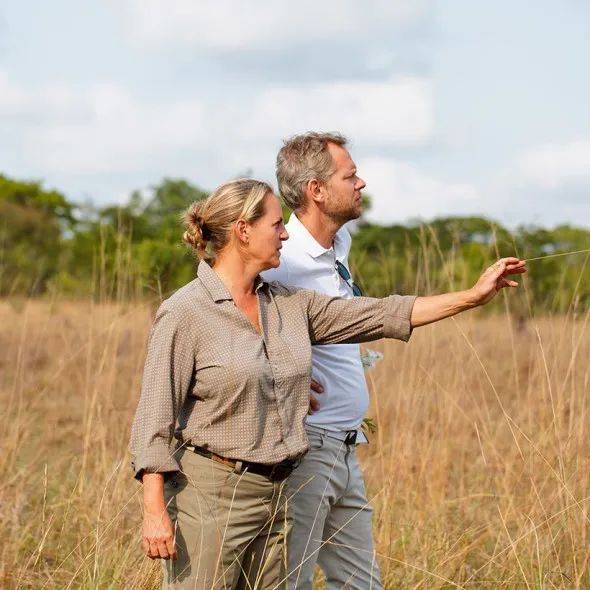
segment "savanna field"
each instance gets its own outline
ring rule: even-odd
[[[274,541],[300,542],[306,560],[321,542],[334,549],[313,575],[313,590],[590,590],[590,76],[574,65],[590,58],[590,0],[555,0],[546,2],[401,0],[296,2],[228,0],[0,0],[0,590],[161,590],[164,571],[185,587],[194,578],[209,590],[293,590],[264,568],[276,556]],[[309,530],[288,539],[289,518],[276,488],[238,465],[217,464],[188,453],[181,460],[182,475],[166,478],[164,501],[186,518],[170,519],[181,558],[192,552],[190,563],[151,560],[144,552],[168,554],[171,528],[159,526],[160,477],[147,484],[145,541],[143,537],[144,487],[134,478],[129,447],[132,423],[140,397],[148,340],[156,311],[172,294],[195,279],[200,259],[220,262],[218,276],[243,312],[239,329],[254,337],[256,297],[244,290],[252,270],[282,264],[282,281],[318,288],[381,298],[394,294],[426,297],[472,289],[487,268],[511,256],[526,262],[527,272],[495,283],[502,291],[484,306],[416,329],[408,342],[381,340],[360,345],[371,402],[362,426],[371,443],[356,446],[371,510],[358,506],[358,463],[337,452],[336,440],[316,442],[317,466],[280,490],[288,497],[312,482],[300,504]],[[304,354],[278,346],[281,366],[268,368],[261,353],[248,368],[236,355],[247,349],[227,337],[227,347],[198,337],[208,375],[199,374],[188,407],[204,418],[206,432],[223,432],[225,401],[239,435],[210,450],[229,455],[286,442],[285,408],[267,408],[289,377],[282,366],[298,369]],[[157,353],[165,350],[175,366],[168,383],[184,388],[191,356],[183,345],[193,324],[176,320],[181,303],[164,318],[152,374],[141,432],[166,434],[170,415],[158,398],[170,373]],[[324,421],[341,426],[357,415],[353,389],[360,375],[325,359]],[[367,539],[367,518],[348,535],[337,530],[355,510],[373,516],[374,547]],[[227,333],[199,300],[192,307],[207,333]],[[424,303],[424,318],[445,306],[475,299],[455,296]],[[263,372],[259,399],[249,399],[253,365]],[[293,300],[276,308],[282,324],[296,321]],[[335,509],[324,520],[322,488]],[[163,457],[154,451],[145,455],[153,470]],[[377,562],[383,584],[368,585]],[[310,586],[308,567],[294,585]],[[212,564],[221,545],[231,555]],[[235,375],[248,377],[244,397]],[[186,440],[210,447],[213,435],[197,440]],[[334,546],[350,542],[356,554]]]
[[[474,312],[417,330],[409,344],[382,341],[369,346],[385,356],[367,375],[372,393],[370,416],[378,427],[370,446],[360,451],[374,508],[376,544],[386,588],[590,588],[590,400],[589,309],[574,309],[559,315],[513,314],[500,303],[492,316]],[[145,345],[156,302],[115,303],[67,300],[56,296],[41,300],[12,298],[0,301],[0,392],[2,408],[0,498],[0,588],[99,588],[156,589],[160,582],[160,566],[143,556],[140,549],[141,487],[133,480],[127,448],[130,423],[138,397]]]

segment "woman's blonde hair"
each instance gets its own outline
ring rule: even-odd
[[[201,201],[194,202],[184,213],[184,221],[186,228],[182,239],[197,252],[198,257],[210,263],[214,263],[216,255],[229,243],[232,225],[240,219],[252,224],[264,214],[264,197],[273,190],[266,182],[250,179],[238,179],[223,184],[216,189],[209,197]]]

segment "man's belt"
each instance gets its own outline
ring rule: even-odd
[[[193,446],[188,448],[197,454],[231,467],[234,469],[239,468],[238,472],[245,471],[266,477],[272,481],[281,481],[287,478],[298,465],[300,461],[297,459],[287,459],[278,463],[269,465],[247,461],[241,461],[227,458],[216,454],[202,447]]]
[[[357,438],[360,438],[358,429],[345,431],[331,431],[324,428],[309,424],[305,425],[306,430],[317,433],[324,436],[338,440],[349,446],[357,444]],[[361,438],[359,442],[366,442],[366,436],[364,440]]]

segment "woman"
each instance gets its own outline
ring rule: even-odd
[[[196,203],[187,211],[185,241],[195,248],[200,258],[196,279],[173,294],[159,308],[151,332],[143,378],[142,391],[133,426],[131,445],[136,476],[144,485],[143,547],[149,557],[166,559],[164,588],[285,588],[285,539],[289,524],[283,491],[284,482],[308,447],[303,424],[308,409],[312,344],[363,342],[386,337],[408,340],[413,329],[488,302],[502,287],[518,285],[505,276],[524,272],[524,261],[507,257],[486,270],[471,290],[430,297],[392,296],[381,299],[367,298],[341,299],[261,281],[259,272],[279,265],[281,242],[287,239],[280,203],[267,183],[243,178],[220,186],[207,200]]]

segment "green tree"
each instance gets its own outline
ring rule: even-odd
[[[140,191],[134,191],[125,204],[107,206],[87,211],[80,219],[77,230],[67,242],[67,254],[54,284],[57,289],[66,289],[73,293],[99,293],[103,297],[126,297],[130,293],[157,293],[163,296],[194,277],[194,258],[181,241],[182,232],[181,215],[192,202],[204,199],[207,193],[184,180],[165,178],[145,196]]]
[[[64,233],[73,231],[76,223],[73,214],[73,207],[62,194],[56,191],[44,189],[40,182],[17,181],[0,174],[0,293],[4,295],[16,292],[34,294],[43,292],[47,282],[58,267]]]

